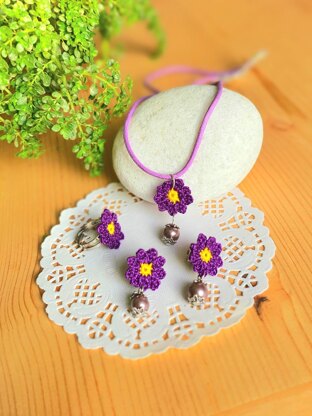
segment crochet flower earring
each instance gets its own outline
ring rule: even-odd
[[[138,288],[130,297],[130,312],[133,317],[142,317],[146,315],[149,308],[149,303],[148,299],[144,293],[146,289],[157,290],[162,280],[167,274],[163,268],[166,262],[165,257],[159,256],[157,250],[153,248],[148,250],[140,249],[137,251],[135,256],[131,256],[127,258],[128,269],[125,274],[125,276],[132,286]]]
[[[208,295],[207,283],[203,282],[203,277],[209,275],[214,276],[217,274],[218,268],[222,266],[223,262],[220,256],[222,249],[222,245],[216,241],[216,240],[213,236],[208,238],[202,233],[198,235],[197,242],[190,245],[188,256],[188,261],[192,264],[194,272],[198,273],[198,276],[188,288],[188,300],[191,305],[195,306],[199,306],[204,304]]]
[[[117,214],[116,214],[105,208],[100,218],[101,219],[97,219],[89,221],[80,229],[76,237],[75,241],[81,248],[86,249],[90,248],[95,247],[101,243],[101,244],[105,245],[111,249],[119,249],[121,242],[124,238],[124,235],[121,230],[121,227],[118,221]]]

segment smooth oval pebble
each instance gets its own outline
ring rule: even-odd
[[[250,171],[256,161],[261,149],[263,134],[262,119],[256,107],[245,97],[228,89],[224,89],[221,98],[208,122],[202,142],[193,165],[182,177],[186,185],[190,187],[195,201],[216,198],[231,190],[243,180]],[[168,90],[152,97],[141,104],[133,116],[129,130],[131,145],[135,153],[144,164],[157,172],[169,174],[179,171],[186,163],[191,153],[203,118],[216,93],[216,86],[207,86],[191,85]],[[132,160],[125,147],[122,128],[115,138],[113,149],[113,166],[120,181],[130,192],[143,199],[152,202],[157,186],[164,181],[149,175],[140,169]]]

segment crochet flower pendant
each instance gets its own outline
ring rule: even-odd
[[[171,180],[166,181],[156,188],[157,190],[154,199],[160,211],[167,211],[172,217],[172,223],[166,225],[164,229],[163,234],[162,241],[167,245],[172,245],[176,243],[180,235],[180,231],[178,226],[174,224],[174,216],[179,213],[185,214],[187,210],[187,206],[193,202],[193,197],[192,197],[190,188],[184,185],[183,179],[176,179],[175,180],[173,176]]]

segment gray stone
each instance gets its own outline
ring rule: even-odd
[[[262,119],[256,107],[246,97],[224,88],[222,96],[208,123],[199,152],[192,166],[182,178],[191,189],[195,201],[217,198],[222,194],[232,189],[242,181],[251,170],[259,155],[262,143],[263,133]],[[168,90],[154,96],[141,104],[137,109],[133,117],[129,131],[132,148],[141,161],[150,168],[158,172],[170,174],[178,171],[184,166],[190,155],[203,117],[216,92],[216,86],[207,86],[191,85]],[[113,148],[113,165],[119,180],[129,191],[147,201],[152,201],[156,188],[162,181],[145,173],[133,162],[125,147],[121,128],[116,137]]]

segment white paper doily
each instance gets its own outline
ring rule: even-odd
[[[41,272],[36,282],[44,291],[43,298],[49,318],[56,323],[63,326],[66,332],[76,334],[81,345],[86,348],[102,348],[109,354],[118,354],[126,358],[141,358],[153,353],[160,353],[170,347],[187,348],[199,341],[202,336],[215,334],[221,329],[237,323],[254,303],[254,297],[268,288],[266,273],[270,270],[275,247],[267,228],[263,226],[264,213],[252,207],[250,201],[237,189],[218,199],[190,205],[186,214],[177,216],[176,221],[181,230],[180,241],[174,246],[165,246],[159,239],[160,231],[171,218],[165,213],[160,213],[155,205],[144,202],[126,191],[120,184],[112,183],[106,187],[92,192],[75,207],[64,210],[60,217],[60,223],[52,228],[51,233],[42,244]],[[124,277],[127,256],[134,255],[138,248],[148,249],[154,246],[167,260],[165,267],[167,274],[158,291],[146,291],[150,302],[150,316],[141,320],[132,318],[128,312],[129,296],[134,290]],[[201,310],[190,306],[186,299],[186,288],[197,277],[186,260],[186,254],[190,243],[195,241],[200,232],[216,237],[223,245],[222,257],[224,264],[216,277],[206,277],[210,294],[205,308]],[[126,236],[119,250],[111,250],[101,245],[92,249],[83,251],[73,242],[77,232],[89,218],[98,218],[105,206],[120,215],[119,221]]]

